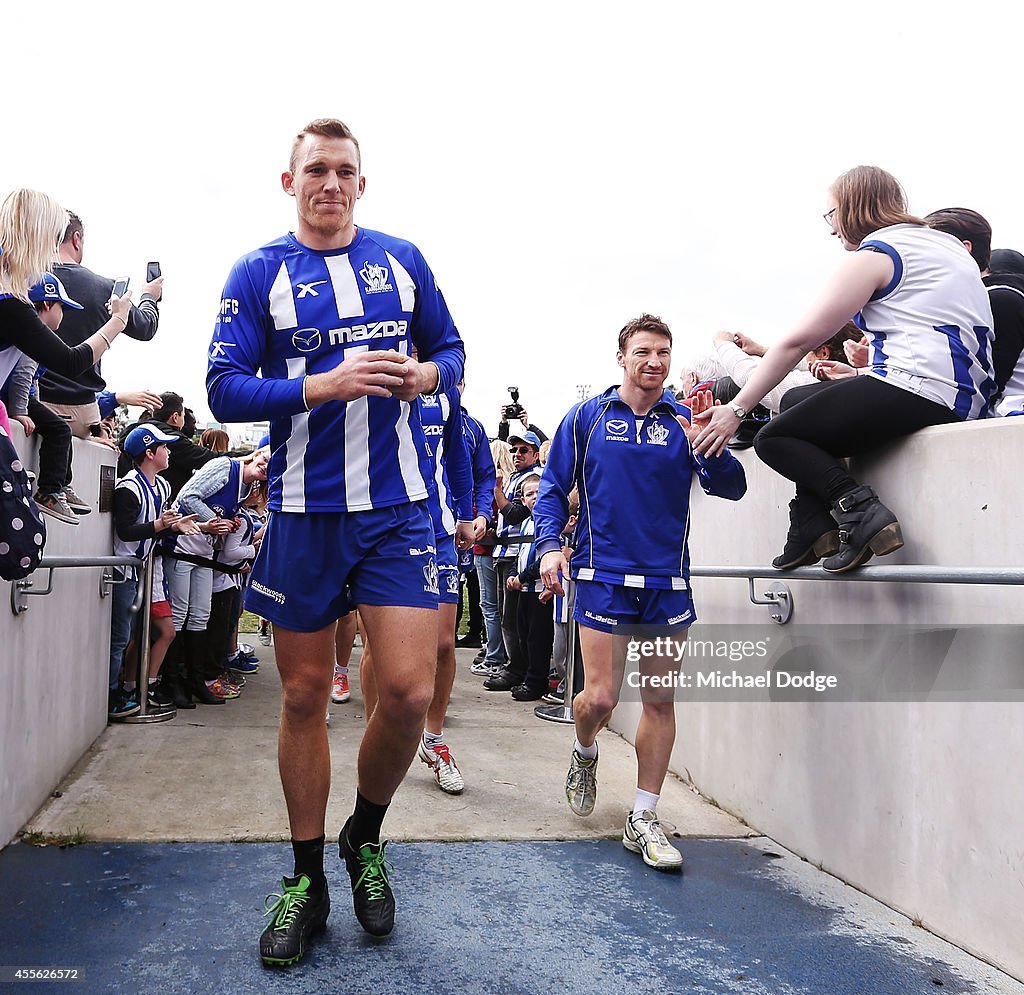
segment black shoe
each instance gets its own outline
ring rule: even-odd
[[[516,686],[511,690],[512,698],[518,701],[536,701],[542,699],[548,691],[548,685],[541,686],[534,688],[524,683]]]
[[[395,901],[388,877],[388,867],[384,854],[387,843],[364,843],[356,851],[349,841],[348,832],[351,821],[351,816],[339,834],[339,855],[346,865],[352,885],[354,909],[357,918],[364,930],[374,936],[385,937],[393,931],[395,915]]]
[[[482,644],[480,635],[467,634],[467,635],[456,638],[455,644],[457,648],[480,648]]]
[[[521,684],[522,678],[511,675],[508,671],[502,670],[502,671],[484,681],[483,686],[486,690],[507,692]]]
[[[482,647],[475,657],[474,656],[473,664],[481,663],[485,660],[487,651],[486,647]]]
[[[904,545],[901,529],[894,513],[881,503],[873,489],[867,486],[861,486],[837,500],[834,507],[839,524],[840,548],[838,553],[822,563],[825,570],[836,573],[852,570],[867,561],[874,554],[881,556],[893,552]]]
[[[148,686],[148,696],[150,706],[154,706],[173,707],[174,703],[172,695],[160,680]]]
[[[282,878],[282,894],[268,896],[264,906],[273,898],[277,901],[265,911],[265,915],[270,916],[270,921],[260,937],[260,954],[265,965],[283,966],[296,963],[305,953],[308,939],[325,928],[330,909],[330,901],[326,881],[320,895],[309,894],[310,880],[305,874],[297,878]]]
[[[171,698],[172,702],[177,709],[196,709],[196,703],[192,700],[192,696],[180,680],[173,680],[166,683],[166,688]]]
[[[772,561],[772,566],[782,571],[816,563],[823,557],[834,555],[840,550],[839,535],[835,520],[813,497],[799,496],[790,501],[790,526],[783,552]]]

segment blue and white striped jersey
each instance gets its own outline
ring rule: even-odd
[[[571,578],[641,588],[688,590],[689,491],[694,474],[707,493],[737,501],[747,490],[743,467],[728,450],[711,460],[694,454],[676,415],[689,418],[689,410],[668,393],[643,417],[637,416],[621,398],[616,386],[573,407],[561,422],[553,438],[534,510],[538,558],[561,547],[561,534],[569,517],[569,491],[578,485],[580,506],[570,562]]]
[[[460,411],[460,396],[457,388],[441,394],[419,397],[417,403],[425,439],[429,495],[428,504],[436,540],[455,535],[457,521],[472,521],[472,471]]]
[[[895,266],[891,284],[876,292],[853,321],[869,338],[871,375],[947,407],[963,419],[983,418],[995,391],[991,349],[993,322],[991,306],[976,263],[956,236],[918,225],[900,224],[874,231],[862,241],[857,251],[871,250],[886,253]]]
[[[138,500],[140,507],[136,519],[136,524],[151,522],[160,517],[170,497],[171,487],[167,480],[158,475],[152,486],[139,468],[133,468],[116,482],[115,488],[125,488],[132,492]],[[114,556],[132,556],[144,559],[148,556],[156,541],[156,537],[127,541],[120,539],[115,529],[113,543]]]
[[[228,277],[211,346],[207,379],[210,408],[224,422],[270,419],[269,508],[292,512],[359,511],[425,499],[428,489],[421,466],[423,435],[416,405],[390,397],[365,396],[349,402],[330,401],[308,411],[303,391],[304,376],[331,370],[359,351],[392,349],[408,355],[415,345],[419,361],[433,361],[439,368],[439,392],[453,388],[463,373],[464,347],[434,277],[418,249],[409,242],[360,227],[352,244],[340,250],[320,251],[305,247],[290,233],[239,259]]]

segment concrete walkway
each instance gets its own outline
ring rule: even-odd
[[[280,686],[271,648],[255,647],[264,662],[258,675],[250,676],[242,696],[225,704],[180,711],[174,720],[146,725],[110,725],[61,785],[59,792],[29,823],[30,832],[67,837],[79,832],[92,841],[260,841],[289,839],[285,808],[277,774],[276,747]],[[515,702],[508,693],[487,692],[469,670],[474,651],[459,650],[459,669],[445,735],[468,786],[460,797],[442,794],[428,769],[417,760],[390,808],[384,830],[398,840],[551,840],[619,837],[635,787],[635,755],[631,746],[613,733],[601,733],[600,796],[594,815],[584,820],[571,815],[562,792],[572,741],[571,727],[536,719],[532,705]],[[334,781],[326,825],[340,828],[353,806],[355,757],[366,721],[356,678],[350,703],[331,706],[330,740]],[[748,827],[703,800],[678,779],[668,779],[658,813],[684,837],[741,837],[752,835]],[[350,673],[357,675],[357,648]]]

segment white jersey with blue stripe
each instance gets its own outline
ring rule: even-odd
[[[171,487],[168,481],[158,475],[152,485],[138,468],[134,468],[116,482],[115,487],[128,489],[138,500],[140,507],[134,524],[141,524],[154,521],[159,518],[166,506],[170,496]],[[132,556],[143,560],[148,556],[156,541],[156,537],[126,541],[119,538],[115,530],[113,544],[114,556]]]
[[[415,345],[419,361],[438,365],[440,392],[453,388],[463,373],[464,347],[433,276],[417,247],[405,241],[360,227],[349,247],[321,252],[304,246],[290,233],[241,258],[228,276],[210,351],[207,384],[211,411],[224,422],[270,419],[269,507],[274,511],[321,512],[368,510],[425,499],[428,489],[421,465],[423,436],[416,405],[391,397],[364,396],[348,402],[331,400],[308,411],[303,388],[305,375],[330,371],[359,352],[393,349],[408,356]]]
[[[870,375],[947,407],[961,419],[984,417],[995,390],[992,361],[993,318],[987,290],[981,280],[979,269],[959,238],[921,225],[901,224],[874,231],[861,242],[858,251],[883,251],[892,261],[894,272],[890,284],[876,292],[853,320],[868,337]]]

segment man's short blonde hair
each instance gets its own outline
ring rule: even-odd
[[[294,174],[298,163],[298,154],[304,140],[309,135],[346,139],[352,141],[357,151],[357,163],[361,169],[361,154],[358,141],[348,126],[338,119],[324,118],[316,119],[305,126],[298,134],[293,142],[289,164],[289,171]]]

